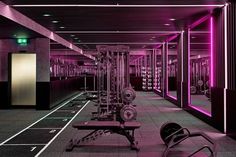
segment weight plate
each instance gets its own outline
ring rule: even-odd
[[[201,86],[205,83],[201,80],[197,80],[199,81],[197,82],[199,86]]]
[[[130,121],[135,120],[137,116],[137,112],[135,108],[129,105],[125,105],[120,111],[120,116],[122,119],[122,120],[126,121]]]
[[[168,136],[172,134],[178,130],[180,130],[182,128],[179,124],[172,122],[167,122],[165,123],[161,126],[160,133],[161,138],[166,145],[170,142],[171,138],[171,137],[167,139]],[[180,135],[178,134],[184,134],[184,131],[181,131],[176,134]],[[178,140],[177,138],[176,140]]]
[[[130,103],[135,99],[136,95],[135,91],[131,88],[124,88],[122,91],[121,95],[123,102],[128,103]]]
[[[197,92],[197,88],[195,86],[191,86],[190,89],[190,93],[192,94],[196,94]]]

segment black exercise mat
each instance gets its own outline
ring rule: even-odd
[[[68,111],[63,110],[59,110],[57,111],[56,111],[48,116],[47,117],[47,118],[51,118],[54,117],[54,118],[58,117],[62,117],[63,119],[63,117],[67,118],[65,117],[71,118],[78,112],[76,110],[72,111],[68,110]]]
[[[70,118],[66,118],[64,119],[44,119],[32,126],[31,128],[63,128],[70,120]]]
[[[75,103],[72,103],[68,104],[60,108],[59,110],[77,110],[77,111],[81,109],[84,105],[84,104]]]
[[[45,145],[18,145],[14,146],[4,145],[0,147],[0,156],[3,157],[32,157],[36,155],[44,146]]]
[[[61,130],[59,129],[28,129],[12,139],[6,143],[4,144],[46,144]]]

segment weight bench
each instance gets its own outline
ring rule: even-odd
[[[72,138],[69,142],[66,148],[66,151],[72,151],[74,147],[78,147],[82,144],[81,143],[92,141],[97,139],[97,138],[107,134],[110,133],[110,134],[115,133],[122,135],[126,137],[130,143],[131,149],[135,150],[139,150],[137,141],[135,141],[134,133],[135,129],[140,128],[141,124],[138,122],[126,122],[123,124],[117,121],[88,121],[84,122],[79,122],[72,124],[73,128],[75,128],[79,130],[94,130],[88,134],[80,139],[76,138]]]

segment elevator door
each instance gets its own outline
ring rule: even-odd
[[[10,77],[11,81],[11,105],[15,106],[17,105],[28,106],[32,106],[36,105],[36,54],[28,54],[30,53],[22,54],[18,53],[15,53],[11,54],[11,73]]]

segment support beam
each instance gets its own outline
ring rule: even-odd
[[[0,15],[23,26],[40,34],[66,47],[80,53],[81,54],[83,54],[83,51],[75,45],[69,42],[61,37],[55,33],[51,31],[39,24],[34,21],[26,16],[22,14],[13,8],[8,5],[4,4],[1,0],[0,2]],[[91,56],[85,55],[88,57],[92,59],[96,59]]]

